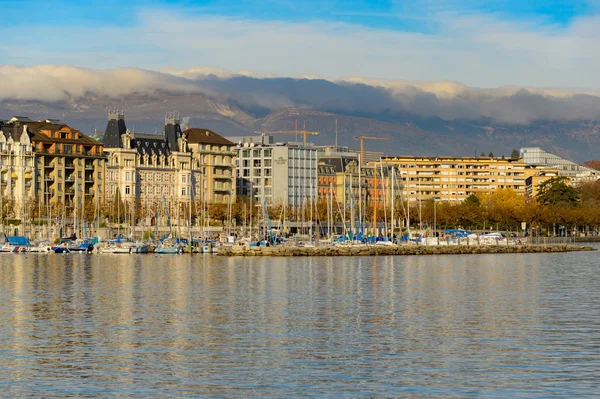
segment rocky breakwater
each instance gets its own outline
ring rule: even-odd
[[[483,246],[435,246],[413,245],[387,246],[363,246],[309,247],[280,246],[276,247],[260,247],[240,246],[220,247],[217,255],[224,256],[372,256],[379,255],[383,256],[396,255],[441,255],[464,254],[491,254],[514,253],[541,253],[587,251],[595,251],[595,248],[577,245],[563,244],[553,244],[549,245]]]

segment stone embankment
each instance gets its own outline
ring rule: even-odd
[[[550,245],[480,246],[435,246],[413,245],[389,246],[358,246],[316,247],[298,247],[290,246],[268,247],[233,246],[219,248],[218,255],[223,256],[370,256],[379,255],[383,256],[390,255],[441,255],[464,254],[491,254],[514,253],[540,253],[586,251],[595,251],[595,248],[568,244],[552,244]]]

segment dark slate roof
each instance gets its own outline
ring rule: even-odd
[[[167,142],[162,135],[148,134],[140,134],[136,133],[132,141],[132,145],[140,156],[147,154],[150,156],[155,155],[160,156],[162,155],[167,156],[171,153]]]
[[[166,139],[167,144],[170,151],[178,151],[178,139],[181,138],[182,132],[179,123],[166,123],[164,129],[164,135]]]
[[[189,144],[204,144],[227,145],[234,145],[234,143],[213,131],[208,129],[200,128],[191,128],[184,131],[183,133],[186,137]]]
[[[358,163],[357,159],[353,157],[335,156],[327,157],[329,156],[323,156],[318,159],[327,163],[334,166],[336,172],[345,172],[347,165],[354,161],[354,162]]]
[[[321,163],[317,165],[319,175],[335,175],[336,171],[336,169],[334,165],[327,163]]]
[[[125,123],[124,119],[117,119],[111,118],[108,122],[103,139],[103,143],[105,148],[122,148],[121,135],[125,133],[127,129]]]

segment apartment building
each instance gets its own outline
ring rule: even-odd
[[[199,161],[193,158],[185,137],[180,130],[179,118],[172,114],[166,117],[163,135],[136,133],[127,129],[123,112],[111,112],[108,116],[108,122],[103,139],[105,151],[107,155],[105,199],[109,201],[119,192],[120,198],[132,204],[139,197],[144,208],[150,208],[162,205],[163,201],[168,201],[169,206],[199,200],[198,194],[202,186]]]
[[[35,186],[35,157],[33,152],[33,148],[26,124],[22,128],[15,126],[3,126],[0,130],[0,195],[3,202],[2,207],[9,202],[14,202],[17,206],[12,208],[12,215],[5,215],[20,218],[25,211],[25,207],[28,201],[36,197]]]
[[[553,178],[560,176],[560,171],[555,168],[547,168],[540,166],[528,166],[527,168],[526,189],[526,193],[529,198],[535,198],[539,191],[539,185],[544,182]]]
[[[269,204],[286,204],[290,206],[300,206],[311,200],[316,200],[318,187],[317,174],[317,152],[312,146],[294,143],[258,144],[245,142],[236,144],[236,150],[238,155],[237,164],[237,191],[238,195],[251,197],[253,201],[260,203],[265,201]]]
[[[462,201],[472,194],[487,193],[497,189],[509,188],[514,190],[518,193],[525,194],[527,173],[525,161],[518,159],[508,159],[488,157],[420,157],[400,156],[382,158],[381,164],[395,167],[399,176],[399,182],[403,185],[402,196],[410,201],[416,201],[435,197],[443,201],[458,202]],[[380,165],[379,161],[371,165]]]
[[[213,203],[224,203],[235,202],[236,194],[236,155],[235,144],[231,141],[208,129],[194,128],[187,128],[182,134],[187,140],[188,146],[203,178],[202,189],[199,195],[206,201]]]
[[[56,120],[33,121],[29,118],[16,116],[1,124],[0,144],[2,148],[2,163],[7,167],[2,169],[2,197],[20,203],[14,209],[19,218],[28,200],[32,200],[37,203],[49,203],[64,206],[66,213],[77,204],[83,206],[87,202],[95,203],[100,200],[103,191],[102,180],[105,163],[102,144],[71,127]]]

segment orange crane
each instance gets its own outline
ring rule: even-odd
[[[364,140],[388,140],[389,138],[378,137],[372,136],[355,136],[354,139],[356,140],[360,140],[360,155],[361,161],[360,159],[361,164],[364,164],[365,162]]]
[[[307,135],[317,135],[320,133],[316,131],[296,130],[280,130],[278,131],[255,131],[256,134],[260,134],[264,137],[265,134],[303,134],[304,144],[308,143],[307,142]]]

